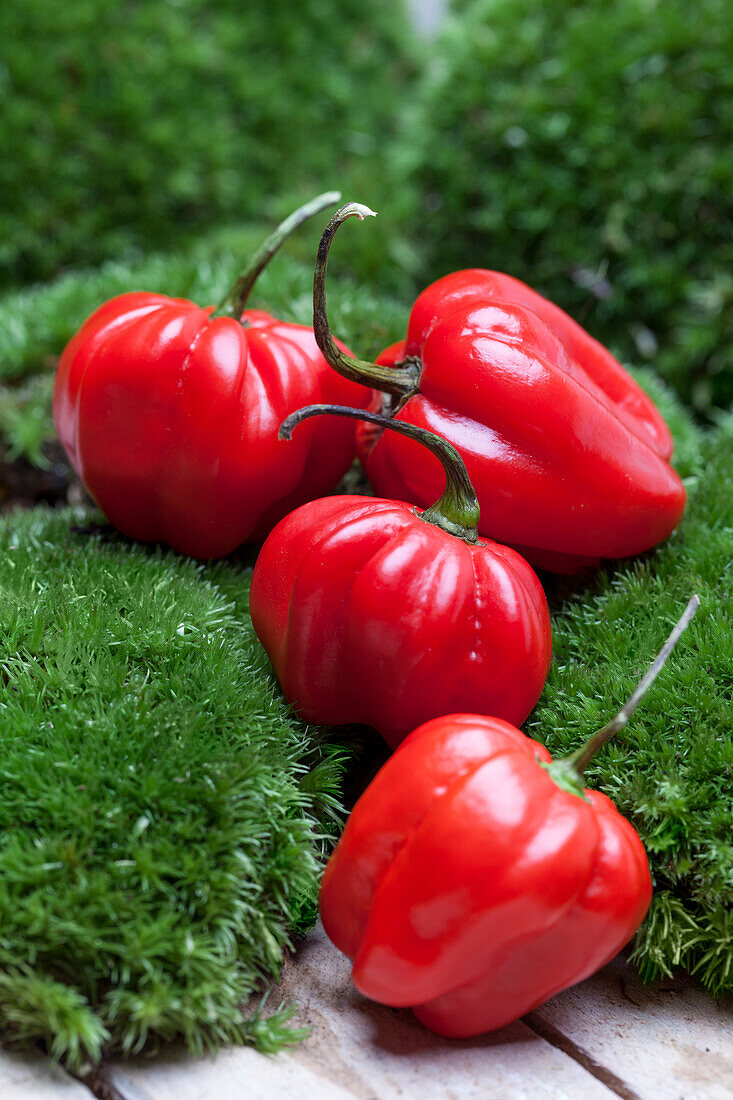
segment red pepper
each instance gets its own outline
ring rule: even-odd
[[[325,276],[329,247],[336,229],[350,216],[363,217],[374,212],[351,203],[334,214],[319,247],[314,288],[314,329],[324,356],[342,375],[390,393],[399,400],[396,418],[432,430],[453,442],[465,460],[481,506],[480,533],[518,548],[534,564],[566,573],[599,560],[637,554],[664,540],[679,522],[685,506],[685,489],[668,461],[672,451],[671,434],[655,406],[611,355],[560,309],[511,276],[484,270],[460,271],[439,280],[420,294],[412,309],[406,340],[386,350],[376,364],[362,362],[340,352],[331,342],[325,308]],[[377,494],[424,504],[434,498],[441,474],[434,459],[405,438],[363,431],[359,457]]]
[[[532,569],[514,550],[477,538],[478,505],[462,461],[450,443],[412,426],[350,409],[315,406],[293,414],[281,428],[286,439],[301,420],[325,411],[365,419],[407,434],[431,450],[445,470],[446,488],[439,501],[421,515],[407,503],[360,496],[336,496],[306,504],[284,519],[272,532],[258,556],[251,584],[250,606],[254,628],[272,663],[285,696],[307,721],[337,725],[356,722],[374,726],[393,747],[421,721],[458,709],[474,709],[520,722],[527,716],[542,691],[551,658],[551,631],[546,598]]]
[[[310,328],[281,321],[265,312],[243,308],[258,275],[291,230],[340,197],[330,192],[299,209],[267,239],[233,289],[228,309],[201,308],[191,301],[149,293],[127,293],[113,299],[97,309],[65,348],[56,375],[53,410],[59,437],[76,472],[111,523],[128,536],[147,541],[160,541],[202,560],[226,555],[246,540],[262,538],[291,508],[331,490],[353,460],[355,444],[352,425],[310,426],[290,449],[278,445],[277,429],[285,415],[304,404],[323,399],[366,408],[374,398],[368,389],[338,377],[325,363]]]
[[[698,605],[695,596],[651,669],[618,716],[571,757],[554,763],[547,750],[504,721],[464,713],[438,718],[415,730],[387,762],[356,805],[326,869],[321,890],[321,913],[325,930],[336,946],[353,960],[353,982],[366,997],[397,1007],[411,1006],[417,1017],[432,1030],[450,1037],[466,1037],[499,1028],[599,969],[618,952],[638,928],[650,903],[652,888],[647,859],[638,834],[604,794],[583,789],[582,772],[596,749],[622,728],[650,685]]]

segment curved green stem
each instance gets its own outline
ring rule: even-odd
[[[452,444],[436,434],[403,421],[389,418],[364,410],[346,406],[322,405],[313,405],[301,409],[289,415],[280,426],[279,437],[287,440],[291,438],[293,429],[304,420],[320,414],[340,415],[376,424],[404,435],[420,443],[429,449],[442,464],[446,477],[446,487],[439,500],[425,511],[419,514],[420,518],[469,543],[476,543],[478,539],[479,504],[462,458]]]
[[[652,664],[621,709],[608,723],[589,738],[587,742],[569,756],[545,766],[556,781],[562,786],[582,795],[583,790],[582,775],[592,758],[599,749],[626,726],[630,718],[663,668],[666,661],[698,609],[700,602],[698,595],[692,595],[684,611]]]
[[[407,360],[401,366],[387,367],[354,358],[341,351],[333,340],[327,319],[325,282],[330,246],[335,233],[339,226],[353,215],[363,221],[366,216],[376,216],[375,212],[358,203],[348,203],[339,209],[333,216],[325,229],[318,247],[314,275],[313,304],[315,337],[321,351],[330,366],[347,379],[402,397],[408,396],[416,389],[420,372],[420,363]]]
[[[285,240],[290,235],[304,222],[327,207],[332,205],[341,198],[340,192],[331,191],[322,194],[302,206],[286,218],[267,238],[251,258],[245,269],[211,316],[231,316],[239,319],[244,310],[250,293],[258,277]]]

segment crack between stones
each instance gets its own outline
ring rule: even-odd
[[[73,1075],[78,1081],[88,1089],[97,1100],[150,1100],[149,1094],[135,1085],[128,1091],[129,1082],[121,1081],[124,1092],[113,1080],[105,1063],[101,1063],[83,1074]]]
[[[523,1023],[541,1038],[572,1059],[605,1086],[623,1100],[643,1100],[640,1096],[609,1069],[598,1062],[585,1050],[554,1026],[544,1019],[536,1009],[521,1018]]]

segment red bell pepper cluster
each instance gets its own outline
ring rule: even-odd
[[[375,364],[360,361],[329,333],[324,281],[331,240],[344,220],[373,213],[353,202],[336,211],[320,240],[314,282],[314,330],[244,307],[255,280],[290,231],[339,196],[328,193],[299,209],[269,237],[219,309],[153,294],[129,293],[100,306],[70,342],[59,363],[54,394],[55,423],[73,466],[100,507],[122,532],[202,558],[222,557],[247,540],[265,540],[252,575],[251,617],[287,698],[308,722],[372,725],[396,751],[357,804],[325,873],[320,901],[325,928],[337,946],[354,960],[353,980],[368,997],[413,1009],[424,1024],[445,1035],[464,1036],[499,1027],[605,964],[634,933],[650,904],[651,880],[642,841],[604,795],[583,789],[581,775],[592,753],[626,723],[696,608],[694,598],[657,660],[619,715],[567,761],[557,761],[517,729],[540,697],[551,659],[550,617],[542,587],[529,562],[562,573],[646,550],[668,536],[683,514],[686,493],[671,465],[672,436],[656,408],[614,358],[556,306],[508,275],[482,270],[455,272],[427,288],[414,304],[405,341],[386,349]],[[322,496],[335,486],[356,452],[377,496]]]

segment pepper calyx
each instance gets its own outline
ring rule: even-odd
[[[581,776],[567,759],[561,759],[553,762],[538,761],[539,765],[546,771],[557,785],[567,793],[574,795],[588,801],[585,795],[585,787]]]
[[[404,435],[427,447],[442,464],[446,477],[446,486],[439,500],[423,512],[414,511],[418,519],[439,527],[447,533],[470,544],[478,544],[479,504],[463,460],[451,443],[434,433],[406,422],[348,406],[312,405],[303,408],[289,415],[282,423],[279,430],[279,439],[290,440],[294,427],[310,417],[323,414],[340,415],[369,422]]]

